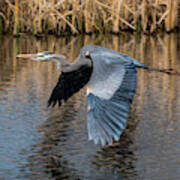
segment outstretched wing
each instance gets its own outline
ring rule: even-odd
[[[60,76],[57,84],[53,90],[50,97],[48,101],[48,106],[50,106],[54,107],[58,101],[59,106],[61,106],[62,100],[67,101],[71,96],[77,92],[83,87],[86,85],[90,78],[92,71],[92,67],[91,67],[84,65],[82,66],[78,66],[80,67],[75,70],[74,70],[66,72],[62,72]]]
[[[96,145],[99,141],[103,146],[106,144],[112,144],[113,140],[118,141],[123,131],[126,127],[131,104],[135,93],[136,87],[136,69],[133,63],[129,62],[123,63],[114,63],[110,64],[105,63],[101,63],[101,77],[97,75],[98,70],[92,73],[91,79],[88,85],[88,116],[87,120],[88,134],[89,140],[94,140]],[[94,68],[99,65],[94,63]],[[100,62],[105,62],[104,60]],[[103,58],[106,59],[106,57]],[[96,68],[99,69],[99,67]]]

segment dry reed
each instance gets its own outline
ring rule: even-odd
[[[30,32],[34,34],[52,33],[57,35],[86,33],[101,32],[109,32],[118,33],[122,30],[128,30],[148,32],[152,33],[160,29],[165,30],[168,32],[177,27],[179,0],[32,0],[30,1],[26,0],[22,1],[18,0],[5,0],[0,2],[0,32],[13,32],[14,36],[19,33]]]

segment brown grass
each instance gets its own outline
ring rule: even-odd
[[[168,32],[177,27],[178,8],[179,0],[68,0],[30,0],[32,1],[24,0],[5,0],[0,2],[0,20],[2,25],[0,31],[7,32],[13,32],[14,36],[19,33],[30,32],[34,34],[51,33],[60,35],[69,34],[89,33],[98,32],[102,33],[107,32],[119,33],[122,30],[142,31],[146,33],[152,33],[160,29],[166,30]]]

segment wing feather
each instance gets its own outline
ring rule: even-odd
[[[52,92],[48,102],[48,106],[55,106],[57,102],[61,107],[62,100],[67,101],[73,94],[77,92],[88,83],[88,94],[87,98],[88,102],[88,115],[87,120],[88,136],[90,140],[94,140],[96,145],[99,141],[103,146],[106,144],[112,144],[113,140],[118,141],[124,129],[126,128],[131,104],[136,90],[136,63],[132,59],[128,59],[123,56],[119,53],[114,51],[99,47],[94,47],[95,53],[90,51],[90,53],[93,63],[93,67],[86,66],[81,64],[77,70],[77,68],[71,71],[66,72],[62,72],[56,85]],[[81,51],[83,52],[89,47],[86,47]],[[107,51],[106,53],[104,49]]]
[[[92,71],[92,67],[91,67],[84,65],[85,66],[81,66],[79,69],[67,72],[62,72],[56,85],[52,92],[50,97],[48,101],[48,106],[50,106],[54,107],[58,101],[59,106],[61,106],[62,102],[62,100],[67,101],[71,96],[77,92],[86,85],[90,78]]]
[[[89,139],[94,141],[96,143],[100,142],[103,146],[107,143],[108,144],[112,144],[113,140],[118,141],[120,138],[120,136],[125,128],[126,128],[131,104],[135,93],[136,87],[136,69],[134,65],[130,63],[124,66],[125,71],[123,79],[119,85],[118,89],[114,93],[111,98],[107,99],[108,98],[102,98],[102,95],[98,96],[96,92],[93,92],[97,89],[91,89],[91,91],[88,95],[88,104],[89,108],[88,115],[87,121],[88,119],[88,129]]]

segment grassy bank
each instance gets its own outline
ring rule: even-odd
[[[50,33],[58,35],[88,33],[93,33],[98,32],[103,33],[107,32],[118,33],[123,30],[129,30],[147,33],[152,33],[161,30],[169,32],[176,28],[178,24],[178,14],[179,0],[30,0],[32,1],[24,0],[5,0],[0,2],[0,32],[11,32],[15,35],[28,32],[38,35],[39,34]]]

